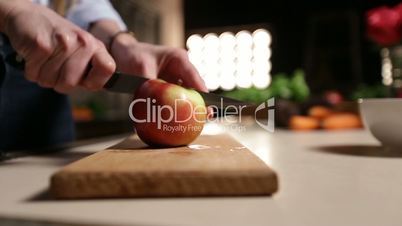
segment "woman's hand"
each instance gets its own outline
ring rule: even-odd
[[[66,93],[79,85],[91,90],[100,90],[115,70],[116,66],[113,59],[105,48],[104,44],[90,34],[63,18],[46,7],[31,3],[30,1],[15,1],[17,2],[13,8],[8,11],[2,29],[10,39],[12,45],[19,55],[23,57],[25,61],[25,75],[27,79],[38,84],[43,87],[52,88],[59,92]],[[91,65],[90,70],[87,65]]]
[[[203,81],[195,68],[190,62],[187,54],[185,50],[181,49],[162,46],[158,46],[139,42],[134,39],[131,35],[122,33],[115,38],[111,44],[111,53],[116,62],[117,68],[120,71],[129,74],[141,75],[150,78],[156,78],[158,77],[173,83],[178,83],[182,82],[183,86],[194,88],[201,91],[208,91]]]

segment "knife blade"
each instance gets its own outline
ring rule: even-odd
[[[120,72],[115,72],[112,76],[104,86],[105,89],[112,92],[131,94],[133,94],[138,87],[149,79],[142,77],[134,75],[125,74]],[[222,96],[212,93],[208,93],[197,90],[203,98],[207,106],[214,106],[219,109],[230,107],[241,107],[239,106],[248,107],[252,105],[249,103]]]

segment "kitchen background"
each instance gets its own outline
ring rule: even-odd
[[[387,95],[391,82],[384,72],[384,58],[380,54],[382,48],[368,38],[366,24],[366,14],[368,10],[383,5],[395,6],[399,1],[376,1],[354,0],[324,1],[263,1],[251,0],[238,2],[226,0],[217,1],[209,0],[196,1],[192,0],[111,0],[114,6],[140,41],[185,48],[189,50],[189,58],[200,71],[210,91],[258,103],[272,96],[300,105],[302,110],[292,110],[303,114],[304,103],[331,102],[341,99],[345,101],[367,96],[381,97]],[[129,121],[127,109],[132,97],[128,95],[103,92],[93,93],[78,91],[71,95],[77,127],[77,135],[79,139],[131,131],[132,127]],[[286,122],[279,124],[287,126]]]

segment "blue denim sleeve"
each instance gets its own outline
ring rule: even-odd
[[[119,14],[115,10],[111,4],[108,0],[78,0],[67,13],[66,17],[71,21],[79,26],[85,30],[87,30],[90,24],[96,21],[103,19],[109,19],[115,21],[119,25],[121,30],[127,30],[126,26]]]

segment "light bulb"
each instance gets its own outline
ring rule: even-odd
[[[252,44],[253,44],[253,40],[251,35],[250,32],[246,31],[241,31],[236,34],[236,43],[238,47],[247,47],[251,48]]]
[[[252,36],[254,45],[257,46],[269,46],[271,43],[271,39],[272,39],[270,34],[267,30],[263,29],[257,29],[257,30],[253,32]]]
[[[200,35],[196,34],[192,34],[187,40],[186,44],[188,49],[193,50],[202,50],[202,49],[204,46],[204,42],[203,38]]]

